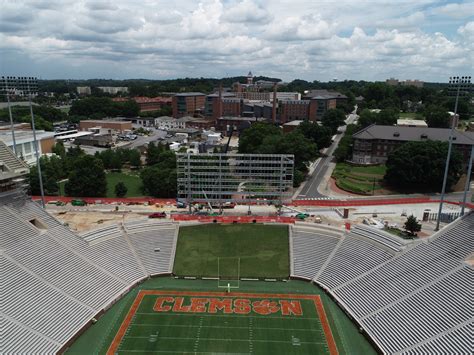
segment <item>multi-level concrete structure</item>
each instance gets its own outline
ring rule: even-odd
[[[208,202],[218,204],[229,202],[258,202],[280,203],[291,200],[293,184],[294,155],[252,154],[177,154],[178,194],[178,198],[186,201],[188,205],[197,202]]]

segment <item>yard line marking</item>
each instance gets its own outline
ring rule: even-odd
[[[322,335],[325,333],[320,329],[297,328],[293,328],[265,327],[252,327],[253,329],[266,330],[273,330],[296,331],[301,331],[314,332],[318,333]],[[157,327],[161,326],[166,328],[171,327],[178,327],[191,328],[196,327],[198,328],[202,326],[198,325],[175,325],[165,324],[167,325],[154,324],[134,323],[133,326],[150,326]],[[227,326],[209,326],[203,325],[202,328],[217,328],[222,329],[220,328],[237,329],[249,329],[249,327]]]
[[[125,352],[129,353],[130,352],[135,352],[144,354],[145,353],[165,353],[176,354],[176,351],[160,350],[145,350],[147,351],[141,350],[137,350],[131,349],[129,350],[122,350],[124,351],[119,350],[115,353]],[[233,353],[227,352],[223,353],[219,352],[205,352],[199,351],[201,352],[196,352],[192,351],[194,352],[183,352],[185,355],[186,353],[193,354],[202,354],[223,355],[248,355],[248,353]]]
[[[202,328],[202,324],[203,318],[202,316],[200,317],[199,326],[197,332],[196,339],[194,345],[194,352],[196,352],[199,345],[200,337],[200,333]],[[167,337],[162,337],[165,338]]]
[[[234,341],[239,342],[260,342],[264,343],[268,342],[275,343],[279,343],[292,344],[291,339],[287,340],[280,340],[258,339],[252,339],[254,340],[239,338],[202,338],[201,336],[200,340],[208,340],[213,341],[230,342]],[[193,337],[178,337],[164,336],[160,336],[160,339],[180,340],[197,340]],[[301,344],[313,344],[322,345],[326,344],[325,342],[307,341],[302,341]],[[137,339],[148,339],[148,336],[129,336],[126,338]]]
[[[127,332],[129,327],[133,324],[136,314],[163,315],[156,313],[137,313],[138,309],[144,297],[149,295],[194,296],[218,296],[224,298],[271,298],[312,300],[314,304],[325,334],[327,344],[329,348],[330,355],[337,355],[338,351],[319,295],[299,294],[285,294],[279,293],[275,294],[269,293],[251,293],[233,292],[231,295],[224,292],[203,292],[163,290],[158,290],[140,290],[108,349],[107,355],[113,355],[118,351],[123,340]],[[281,316],[268,316],[266,317],[246,316],[250,319],[284,319],[288,321],[293,318]],[[288,343],[284,341],[279,341],[261,340],[264,342]],[[296,319],[309,319],[313,320],[319,318],[309,317],[302,317]],[[305,342],[305,344],[324,344],[317,342]],[[215,317],[225,315],[202,315],[202,317],[207,316]],[[188,340],[197,340],[194,338],[188,338]],[[239,341],[230,339],[226,341]],[[210,340],[222,340],[220,339],[207,339]],[[179,313],[174,313],[173,316],[177,315]],[[185,338],[174,338],[177,339],[187,339]],[[241,341],[250,341],[248,339]]]
[[[284,319],[289,321],[294,320],[320,320],[320,317],[302,317],[294,318],[287,316],[254,316],[246,315],[228,314],[230,315],[222,314],[202,314],[203,317],[228,317],[241,318],[266,319]],[[147,315],[160,316],[164,317],[168,316],[172,317],[177,316],[187,316],[194,317],[197,315],[194,313],[171,313],[149,312],[138,312],[135,314]]]

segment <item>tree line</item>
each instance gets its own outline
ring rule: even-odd
[[[177,188],[176,157],[174,152],[166,145],[150,143],[147,149],[146,160],[143,168],[140,151],[133,149],[109,149],[99,152],[92,156],[85,153],[79,146],[66,149],[62,143],[56,143],[52,148],[54,155],[41,157],[40,161],[44,191],[46,195],[59,195],[60,190],[59,185],[60,181],[65,181],[64,189],[65,195],[76,197],[105,197],[107,193],[107,186],[106,171],[120,172],[123,168],[139,170],[142,183],[143,194],[155,197],[175,197]],[[30,190],[32,195],[40,195],[40,187],[37,167],[33,166],[30,170]],[[119,182],[114,188],[117,197],[124,197],[127,192],[125,184]]]

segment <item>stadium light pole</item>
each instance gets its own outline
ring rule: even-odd
[[[40,158],[38,148],[38,143],[36,135],[35,122],[34,114],[33,109],[32,102],[32,98],[30,84],[30,80],[33,78],[27,77],[29,78],[24,78],[26,79],[27,89],[29,101],[30,114],[31,118],[33,135],[34,145],[38,175],[40,188],[42,207],[45,208],[45,201],[43,185],[41,168],[40,163]]]
[[[439,230],[441,216],[445,193],[451,155],[453,136],[457,120],[456,120],[458,105],[460,91],[461,87],[465,85],[469,85],[471,77],[465,76],[460,77],[456,76],[457,77],[450,77],[449,83],[452,85],[457,86],[455,104],[454,111],[449,138],[448,148],[448,152],[446,160],[444,175],[439,207],[436,226],[435,231]]]
[[[467,194],[470,188],[471,175],[472,167],[474,152],[474,145],[472,145],[471,148],[471,153],[469,159],[468,169],[467,172],[465,185],[461,210],[461,216],[463,216],[465,211],[466,200],[467,198]]]
[[[8,77],[2,77],[2,78],[4,82],[4,87],[5,93],[7,100],[7,104],[9,115],[11,130],[13,145],[13,150],[15,154],[16,157],[17,155],[16,138],[15,136],[13,119],[9,94],[9,92]]]

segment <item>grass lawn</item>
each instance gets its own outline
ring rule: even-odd
[[[229,225],[209,224],[207,225],[181,227],[179,233],[174,268],[174,274],[182,276],[217,276],[218,258],[222,258],[220,276],[236,276],[237,257],[240,257],[240,277],[256,277],[285,278],[289,276],[289,249],[288,226],[273,226],[253,224],[243,224]],[[230,270],[229,275],[225,275],[226,270]]]
[[[138,174],[134,172],[110,172],[106,174],[107,182],[107,193],[106,197],[115,197],[115,185],[119,182],[123,182],[126,186],[128,190],[125,197],[142,197],[143,195],[141,190],[142,182]]]
[[[115,198],[115,185],[120,181],[124,183],[128,189],[127,193],[125,197],[142,197],[143,195],[141,190],[142,182],[140,178],[138,173],[132,172],[106,172],[107,186],[107,193],[106,197]],[[60,196],[65,196],[64,185],[65,187],[66,180],[59,182]]]
[[[148,354],[157,353],[168,354],[221,353],[289,354],[328,354],[327,344],[314,302],[304,299],[296,299],[289,295],[315,296],[320,297],[339,355],[356,354],[376,355],[376,353],[369,343],[359,331],[357,327],[322,289],[308,282],[295,280],[284,282],[242,281],[239,289],[225,296],[217,287],[215,280],[186,280],[163,277],[149,279],[134,288],[115,304],[74,342],[65,354],[105,354],[141,289],[146,293],[139,305],[117,349],[117,354]],[[293,314],[282,316],[279,305],[281,300],[297,301],[301,303],[301,315]],[[201,309],[195,308],[192,312],[170,308],[177,303],[179,297],[183,297],[182,306],[185,308],[192,302],[190,298],[202,298]],[[235,308],[237,298],[252,305],[249,313],[227,312],[229,307]],[[228,308],[223,307],[210,311],[210,298],[231,299]],[[153,309],[160,295],[171,298],[162,304],[170,309]],[[262,299],[271,301],[276,308],[260,307],[260,310],[254,307],[254,302],[261,302]],[[179,295],[183,292],[206,292],[198,296]],[[233,295],[234,292],[251,293],[246,295]],[[217,296],[210,293],[220,291]],[[263,292],[267,295],[259,297]]]
[[[401,119],[411,119],[424,120],[424,116],[423,115],[419,113],[415,113],[407,112],[406,113],[400,112],[399,117]]]
[[[360,194],[369,195],[379,190],[384,188],[383,183],[383,178],[386,171],[386,165],[368,166],[353,166],[346,163],[338,163],[333,172],[332,176],[336,181],[336,185],[340,188],[349,192]]]

